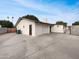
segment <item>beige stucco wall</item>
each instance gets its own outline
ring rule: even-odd
[[[22,34],[30,35],[29,34],[29,25],[32,25],[32,36],[35,36],[35,22],[31,20],[27,19],[22,19],[17,26],[17,31],[19,28],[22,32]]]
[[[79,25],[75,25],[71,27],[71,34],[75,35],[79,35]]]
[[[50,33],[50,26],[45,24],[37,23],[35,25],[36,29],[35,30],[36,35],[42,35],[40,34]]]
[[[53,27],[52,25],[51,31],[53,32],[60,33],[64,33],[64,30],[63,25],[54,25]]]

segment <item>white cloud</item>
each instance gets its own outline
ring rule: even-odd
[[[56,6],[50,6],[45,4],[44,6],[44,4],[40,4],[36,2],[33,2],[33,0],[26,0],[28,1],[22,0],[13,0],[19,3],[25,7],[31,8],[35,10],[44,11],[42,12],[52,13],[52,10],[54,14],[54,11],[58,13],[61,13],[56,9],[59,9],[54,7]]]

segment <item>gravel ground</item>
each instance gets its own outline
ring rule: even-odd
[[[64,34],[58,34],[54,33],[50,34],[46,34],[35,37],[31,37],[23,35],[19,34],[21,35],[18,35],[14,33],[8,33],[10,34],[1,35],[0,38],[0,59],[79,59],[79,36],[70,35]]]

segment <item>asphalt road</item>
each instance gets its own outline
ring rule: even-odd
[[[79,36],[70,35],[64,34],[56,34],[54,33],[50,34],[46,34],[35,37],[30,37],[23,35],[18,35],[14,33],[10,33],[10,34],[1,35],[0,38],[0,59],[79,59]]]

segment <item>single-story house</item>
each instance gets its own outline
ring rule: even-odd
[[[34,36],[40,35],[46,33],[50,33],[51,32],[51,28],[52,24],[42,22],[38,20],[38,18],[32,15],[25,15],[27,16],[20,17],[17,22],[16,25],[17,30],[21,30],[21,33],[24,34]]]
[[[57,24],[53,24],[55,25],[51,26],[51,32],[61,33],[65,33],[65,26],[63,25]]]

